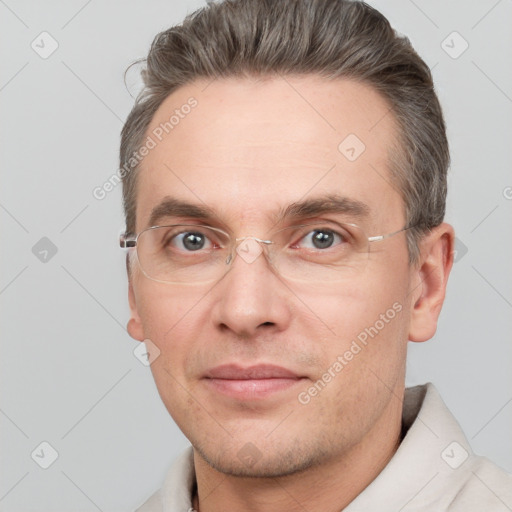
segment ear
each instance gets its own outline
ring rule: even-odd
[[[145,339],[142,323],[138,313],[135,294],[133,286],[133,279],[130,267],[130,256],[126,255],[126,264],[128,280],[128,293],[130,312],[130,318],[127,324],[127,330],[130,336],[136,340],[141,341]]]
[[[433,337],[436,331],[438,318],[444,301],[448,278],[453,264],[454,236],[454,230],[449,224],[444,223],[434,228],[421,240],[419,261],[415,268],[411,283],[414,288],[411,292],[414,302],[412,306],[409,336],[409,341],[420,342],[427,341]]]

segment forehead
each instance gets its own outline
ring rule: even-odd
[[[336,194],[368,204],[372,215],[385,221],[401,215],[402,207],[399,195],[393,187],[388,168],[388,153],[395,140],[396,132],[395,121],[387,101],[369,86],[345,79],[329,80],[313,76],[292,77],[288,76],[262,79],[238,78],[195,82],[182,87],[169,96],[158,109],[146,132],[146,141],[151,140],[152,148],[141,162],[137,190],[137,230],[146,227],[153,209],[166,197],[210,207],[224,222],[233,224],[256,223],[270,214],[306,197],[313,198]]]

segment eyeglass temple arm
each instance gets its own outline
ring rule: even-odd
[[[389,238],[397,234],[410,229],[415,226],[409,226],[388,234],[375,236],[369,237],[368,240],[370,242],[381,241],[385,239]]]
[[[129,239],[126,234],[121,234],[119,239],[119,243],[121,248],[127,248],[136,247],[137,241],[136,243],[136,239]]]

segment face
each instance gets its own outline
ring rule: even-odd
[[[161,351],[151,367],[160,395],[170,414],[204,460],[221,472],[237,475],[272,476],[290,474],[350,453],[383,424],[400,415],[406,348],[416,307],[422,296],[418,270],[410,266],[404,232],[372,244],[364,267],[340,280],[287,280],[275,272],[263,254],[250,263],[237,255],[224,276],[214,284],[166,284],[148,279],[133,260],[130,282],[130,335],[139,340],[149,339]],[[264,240],[276,228],[304,222],[346,222],[358,224],[368,236],[387,234],[405,227],[404,208],[400,195],[392,186],[387,157],[397,132],[388,104],[371,87],[343,79],[332,81],[311,76],[261,80],[237,79],[193,83],[176,90],[160,107],[146,133],[158,142],[141,163],[137,195],[137,233],[152,225],[191,223],[220,228],[238,238],[250,235]],[[170,199],[210,210],[204,217],[190,216],[186,210],[160,209],[160,218],[149,220],[158,206]],[[160,142],[154,135],[178,108],[182,115]],[[310,202],[316,205],[291,218],[277,216],[291,205]],[[332,198],[363,205],[363,213],[341,207],[326,208]],[[197,102],[193,108],[183,108],[192,96]]]

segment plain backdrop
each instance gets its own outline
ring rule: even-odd
[[[2,231],[0,289],[2,324],[0,417],[2,437],[0,509],[6,512],[131,511],[161,485],[168,466],[187,443],[160,401],[150,371],[132,353],[138,345],[124,330],[128,319],[127,288],[123,256],[117,238],[123,226],[120,185],[98,201],[92,192],[116,172],[120,131],[138,89],[137,76],[130,74],[125,88],[123,72],[132,61],[145,55],[154,36],[204,4],[200,1],[156,0],[123,2],[119,0],[0,0],[1,64],[0,68],[1,158],[0,218]],[[457,255],[436,337],[427,343],[410,345],[407,384],[434,382],[476,450],[512,472],[512,274],[510,267],[512,252],[512,64],[512,1],[504,0],[463,1],[383,0],[369,2],[382,11],[398,31],[407,35],[432,70],[447,122],[452,155],[447,220],[457,228]]]

